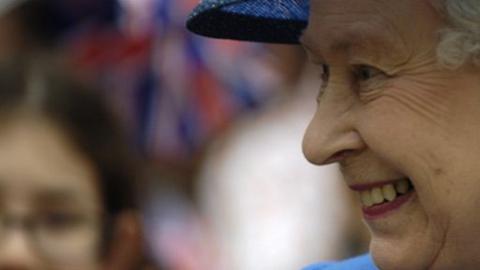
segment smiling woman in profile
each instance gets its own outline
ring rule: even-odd
[[[339,162],[347,186],[359,195],[365,221],[371,233],[370,255],[335,264],[319,264],[307,269],[359,269],[410,270],[478,269],[480,264],[480,214],[478,210],[480,205],[480,90],[480,2],[476,0],[316,0],[308,1],[284,0],[275,1],[263,0],[205,0],[194,10],[186,25],[192,30],[206,36],[266,42],[301,43],[322,75],[318,87],[317,109],[304,136],[303,151],[309,161],[318,165]]]

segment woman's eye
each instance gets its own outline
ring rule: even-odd
[[[360,81],[367,81],[372,78],[380,74],[383,74],[383,72],[373,67],[365,65],[358,65],[360,66],[356,66],[354,72],[356,79]]]
[[[321,64],[320,67],[321,68],[320,71],[320,78],[322,79],[323,83],[326,83],[328,81],[330,73],[329,66],[325,64]]]
[[[69,228],[77,226],[78,224],[82,222],[83,218],[83,216],[79,214],[69,213],[55,212],[53,213],[48,213],[41,217],[40,221],[42,225],[43,226],[48,228],[51,230],[60,230]]]
[[[318,94],[316,100],[318,104],[320,100],[320,99],[323,94],[328,83],[329,78],[330,74],[330,69],[328,65],[326,64],[321,64],[319,65],[320,67],[320,85]]]

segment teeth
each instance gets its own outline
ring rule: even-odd
[[[382,190],[379,188],[374,188],[371,192],[371,194],[374,204],[378,204],[384,201],[384,196],[383,198]]]
[[[391,184],[389,184],[382,187],[383,197],[390,202],[394,200],[396,197],[396,192],[393,185]]]
[[[409,184],[408,185],[408,181],[404,179],[404,180],[399,181],[395,183],[395,188],[398,193],[403,194],[407,193]]]
[[[360,193],[360,198],[364,206],[369,207],[373,205],[378,204],[384,203],[385,200],[389,202],[394,201],[399,194],[404,194],[408,192],[410,183],[407,179],[403,179],[393,184],[388,184],[381,187],[376,187],[370,190],[365,190]]]
[[[372,197],[371,196],[371,192],[369,191],[364,191],[360,193],[362,204],[368,207],[369,207],[373,205]]]

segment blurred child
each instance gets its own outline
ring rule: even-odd
[[[136,171],[133,159],[112,116],[98,97],[84,85],[80,84],[58,69],[49,64],[34,64],[18,60],[14,63],[0,63],[0,254],[0,269],[79,269],[83,270],[104,269],[139,269],[140,251],[140,231],[135,212],[135,200],[133,184]]]

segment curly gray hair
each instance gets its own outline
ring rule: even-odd
[[[480,0],[444,0],[444,10],[446,14],[449,25],[449,27],[441,31],[441,38],[437,48],[437,55],[441,64],[450,69],[455,69],[466,63],[472,63],[480,67]]]

